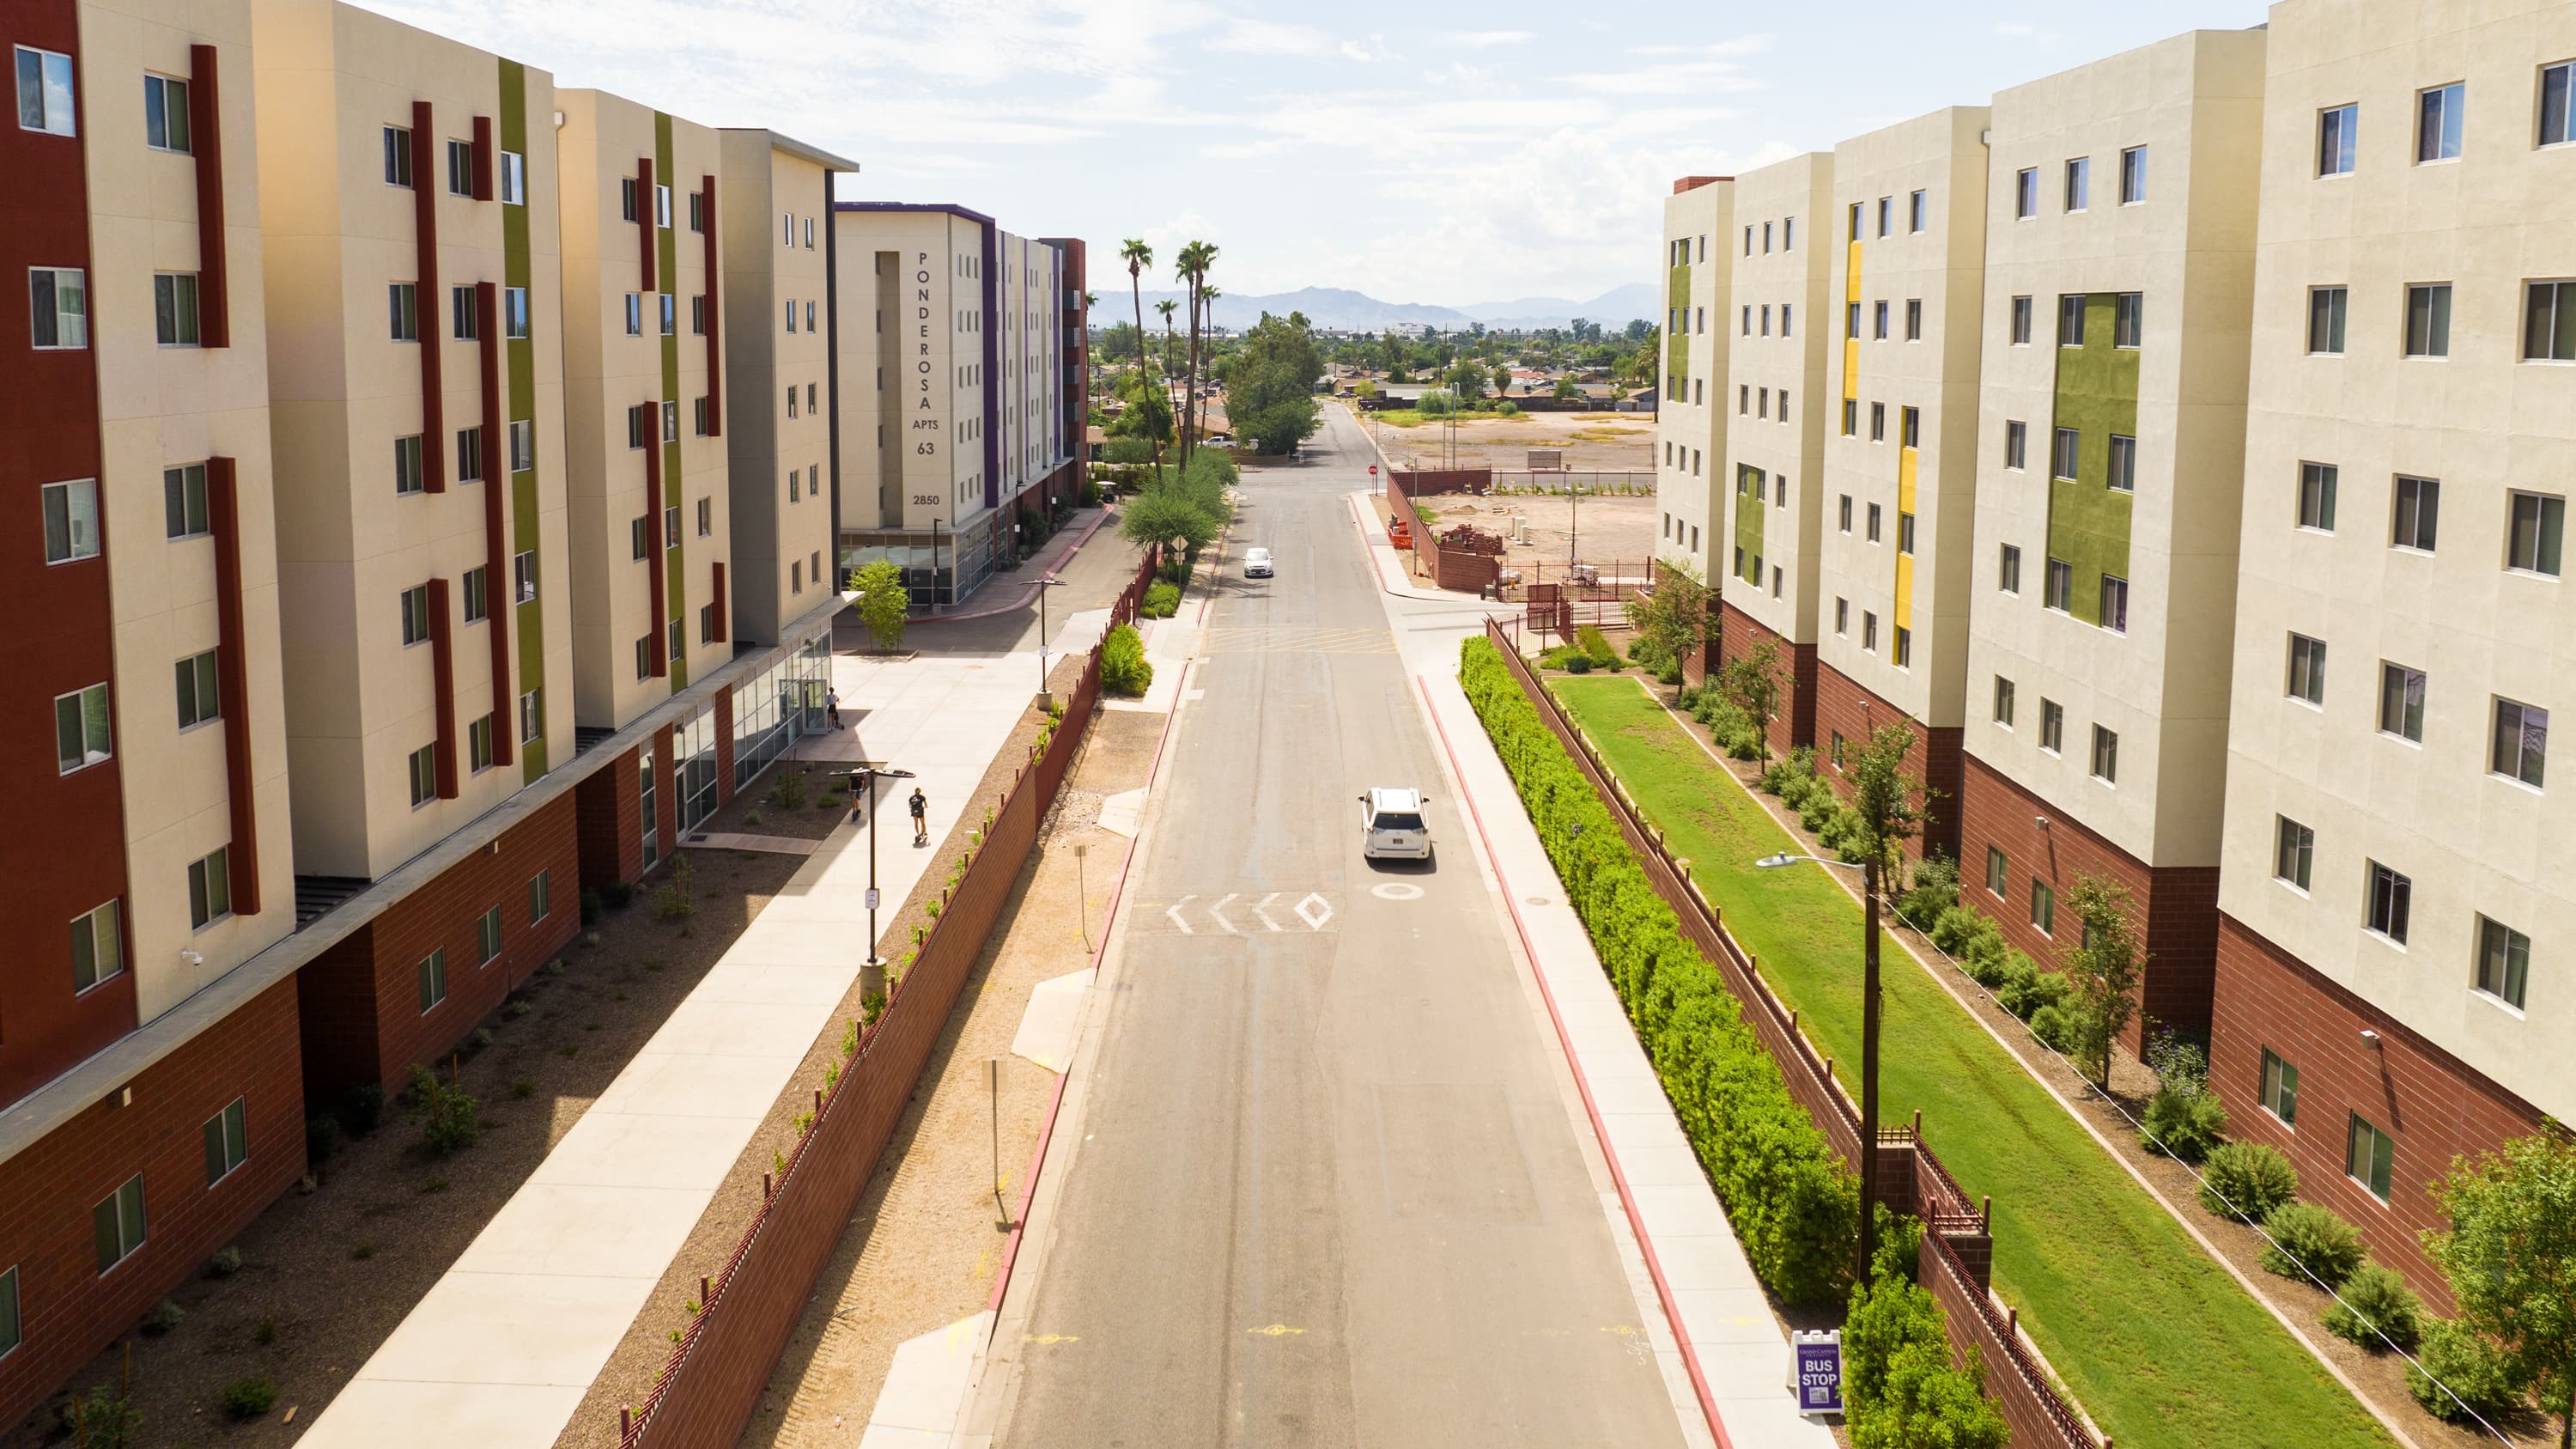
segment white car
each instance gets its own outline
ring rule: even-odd
[[[1267,578],[1273,576],[1273,565],[1270,550],[1262,547],[1251,547],[1246,550],[1243,562],[1243,573],[1246,578]]]
[[[1374,788],[1358,797],[1363,805],[1363,856],[1367,859],[1431,860],[1433,849],[1424,814],[1421,791],[1410,788]]]

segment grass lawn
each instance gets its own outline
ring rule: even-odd
[[[1882,1121],[1896,1125],[1921,1108],[1927,1138],[1970,1197],[1993,1195],[1994,1282],[2089,1414],[2124,1449],[2234,1445],[2331,1448],[2391,1442],[2374,1419],[2133,1180],[1985,1029],[1890,940],[1883,945]],[[1860,906],[1817,866],[1759,870],[1751,862],[1781,849],[1801,849],[1632,678],[1560,679],[1553,685],[1712,901],[1855,1093],[1860,1049]]]

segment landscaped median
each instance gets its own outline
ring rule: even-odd
[[[2239,1444],[2322,1449],[2390,1442],[2375,1420],[2124,1171],[2062,1106],[1933,979],[1908,967],[1885,972],[1880,1110],[1893,1123],[1921,1110],[1925,1134],[1969,1196],[1993,1196],[1994,1286],[2100,1428],[2125,1449]],[[1551,687],[1708,897],[1810,1036],[1846,1073],[1860,1057],[1859,905],[1819,868],[1759,870],[1757,858],[1802,847],[1633,678],[1557,679]],[[1498,737],[1497,745],[1518,779],[1527,764]],[[1534,800],[1531,813],[1546,835],[1550,818]],[[1895,963],[1906,959],[1891,938],[1884,952]],[[1617,960],[1617,944],[1602,942],[1605,964]]]

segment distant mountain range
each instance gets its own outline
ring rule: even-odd
[[[1217,325],[1234,331],[1252,327],[1264,311],[1281,315],[1298,310],[1319,328],[1378,332],[1398,323],[1413,323],[1461,331],[1480,321],[1490,328],[1564,327],[1575,316],[1602,323],[1615,330],[1633,318],[1650,317],[1659,309],[1658,291],[1650,282],[1623,285],[1588,301],[1539,297],[1456,306],[1388,302],[1348,289],[1312,287],[1276,294],[1238,294],[1221,290],[1214,309]],[[1095,288],[1101,299],[1094,318],[1104,326],[1133,315],[1133,303],[1122,288]],[[1156,302],[1167,298],[1187,304],[1184,292],[1147,290],[1142,295],[1149,329],[1160,327],[1153,309]],[[1185,328],[1185,314],[1175,321]],[[1105,275],[1102,282],[1119,280]]]

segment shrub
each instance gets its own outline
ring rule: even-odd
[[[306,1124],[308,1161],[314,1163],[322,1162],[335,1154],[344,1140],[344,1131],[339,1116],[326,1112],[308,1118]]]
[[[1590,673],[1594,663],[1588,655],[1577,653],[1564,657],[1563,666],[1570,674],[1584,675]]]
[[[338,1115],[341,1124],[351,1136],[364,1137],[382,1121],[385,1098],[384,1088],[379,1083],[367,1082],[353,1085],[343,1093]]]
[[[94,1386],[86,1396],[75,1393],[59,1407],[60,1427],[74,1449],[127,1449],[142,1443],[143,1419],[130,1400],[106,1384]]]
[[[605,912],[605,901],[597,889],[584,889],[579,896],[580,919],[583,926],[587,927],[596,923]]]
[[[1141,638],[1132,626],[1122,624],[1112,629],[1101,645],[1101,685],[1108,693],[1130,698],[1142,696],[1150,686],[1153,675],[1152,667],[1146,658]]]
[[[264,1415],[272,1406],[278,1391],[273,1381],[263,1376],[253,1376],[233,1382],[222,1391],[221,1402],[226,1413],[233,1419],[244,1420]]]
[[[1936,948],[1954,957],[1964,957],[1966,940],[1978,930],[1991,925],[1982,914],[1968,907],[1955,904],[1939,913],[1928,927],[1929,938]]]
[[[1597,626],[1587,624],[1578,628],[1577,640],[1584,655],[1590,658],[1596,667],[1613,672],[1621,667],[1621,657]]]
[[[1714,1185],[1757,1276],[1788,1302],[1815,1302],[1836,1296],[1849,1277],[1847,1247],[1857,1226],[1857,1181],[1792,1096],[1712,964],[1686,942],[1671,909],[1654,891],[1616,829],[1612,816],[1541,720],[1490,642],[1472,637],[1461,646],[1461,682],[1494,742],[1624,1005],[1698,1158]]]
[[[2269,1272],[2299,1280],[2311,1274],[2330,1288],[2338,1287],[2355,1272],[2363,1260],[2363,1246],[2358,1231],[2327,1207],[2294,1201],[2275,1207],[2264,1220],[2263,1229],[2271,1240],[2261,1251],[2262,1266]]]
[[[601,893],[607,905],[613,909],[623,909],[631,902],[636,892],[636,883],[625,881],[613,881],[601,888]]]
[[[2341,1300],[2328,1310],[2322,1321],[2329,1332],[2374,1352],[2385,1346],[2382,1337],[2402,1349],[2412,1349],[2421,1339],[2423,1312],[2420,1300],[2396,1272],[2375,1263],[2362,1266],[2338,1290]]]
[[[1855,1449],[1915,1449],[1935,1445],[1948,1449],[1999,1449],[2008,1442],[2008,1429],[1996,1406],[1982,1395],[1982,1359],[1972,1350],[1965,1368],[1953,1366],[1943,1310],[1931,1294],[1895,1268],[1892,1255],[1883,1249],[1872,1286],[1854,1291],[1843,1334],[1846,1420]]]
[[[165,1334],[176,1328],[186,1315],[173,1299],[164,1298],[145,1314],[141,1322],[142,1331],[148,1335],[157,1336]]]
[[[208,1271],[210,1276],[217,1278],[227,1278],[237,1273],[243,1265],[243,1255],[237,1246],[229,1245],[217,1250],[210,1258]]]
[[[411,1067],[413,1109],[424,1118],[421,1144],[430,1154],[443,1157],[473,1144],[480,1132],[479,1101],[459,1088],[440,1083],[433,1073],[415,1063]]]
[[[2429,1413],[2447,1422],[2464,1422],[2472,1412],[2488,1417],[2513,1407],[2521,1396],[2507,1359],[2491,1342],[2455,1321],[2433,1318],[2423,1323],[2417,1362],[2407,1367],[2408,1390]]]
[[[1178,585],[1168,582],[1158,582],[1149,586],[1139,606],[1139,613],[1146,618],[1168,618],[1176,615],[1181,597]]]
[[[2028,1023],[2034,1036],[2052,1051],[2065,1052],[2074,1041],[2079,1025],[2072,1009],[2062,1004],[2045,1004],[2031,1013]]]
[[[686,918],[694,914],[696,907],[693,886],[693,865],[689,854],[683,850],[674,856],[669,877],[655,893],[654,914],[657,920]]]
[[[1997,992],[1998,1002],[2015,1015],[2025,1020],[2032,1020],[2040,1010],[2050,1007],[2064,1007],[2073,993],[2070,984],[2062,974],[2039,969],[2035,963],[2026,975],[2006,969],[2006,979]]]
[[[1928,854],[1911,872],[1911,888],[1897,901],[1896,912],[1900,918],[1920,929],[1935,923],[1940,916],[1957,905],[1959,877],[1956,861],[1946,856]]]
[[[2222,1100],[2204,1087],[2192,1093],[2161,1086],[2145,1110],[2142,1143],[2148,1150],[2166,1153],[2186,1162],[2200,1162],[2221,1140],[2228,1117]]]

